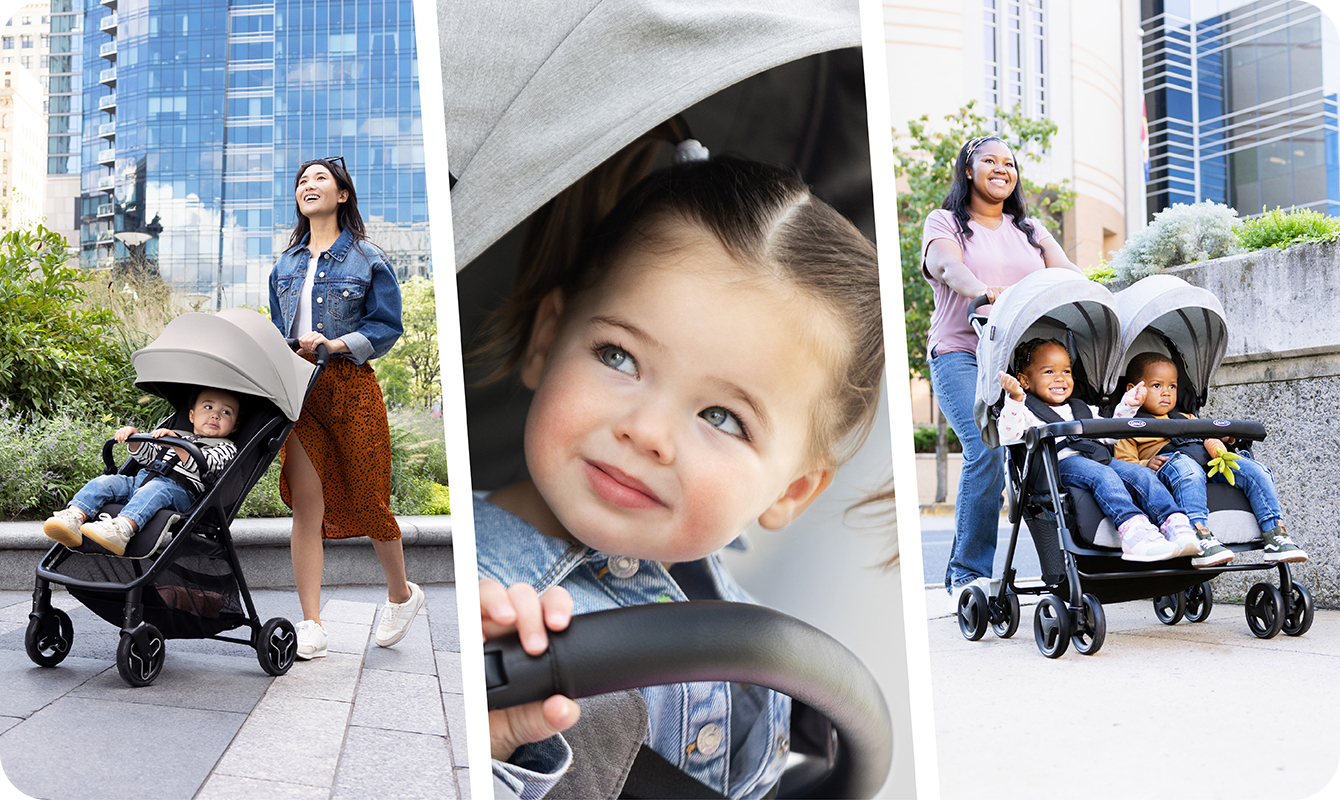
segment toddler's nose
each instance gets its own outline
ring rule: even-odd
[[[650,404],[641,404],[632,408],[620,418],[615,427],[615,435],[641,452],[664,464],[673,462],[675,455],[673,440],[674,436],[669,423],[670,415]]]

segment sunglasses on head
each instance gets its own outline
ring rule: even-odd
[[[339,167],[347,172],[347,168],[343,156],[336,156],[332,157],[325,157],[309,161],[302,164],[300,169],[303,170],[315,164],[323,162],[332,165],[338,164]]]

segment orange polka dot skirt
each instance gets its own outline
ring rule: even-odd
[[[382,395],[370,365],[358,365],[348,359],[335,357],[330,360],[307,398],[291,435],[297,435],[321,479],[324,500],[323,539],[339,539],[366,535],[381,542],[400,539],[399,526],[389,509],[391,460],[388,422]],[[290,488],[281,471],[280,490],[282,500],[292,508]],[[287,459],[287,442],[281,452],[281,459]]]

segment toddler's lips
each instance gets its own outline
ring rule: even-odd
[[[650,509],[664,506],[664,504],[646,484],[610,465],[598,462],[583,461],[583,469],[590,485],[597,495],[607,502],[620,508],[633,509]]]

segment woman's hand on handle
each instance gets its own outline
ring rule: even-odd
[[[298,338],[300,352],[315,353],[318,345],[325,344],[329,353],[333,354],[350,352],[349,347],[340,339],[328,339],[322,334],[318,332],[310,332]]]

